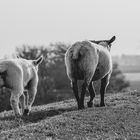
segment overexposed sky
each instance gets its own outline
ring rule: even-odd
[[[105,39],[109,39],[114,35],[116,36],[116,40],[113,45],[111,51],[112,55],[129,54],[140,54],[140,0],[1,0],[0,3],[0,58],[5,55],[10,54],[15,52],[15,47],[20,46],[24,44],[33,45],[43,45],[47,46],[50,43],[61,42],[72,43],[79,40],[92,39],[96,40]]]

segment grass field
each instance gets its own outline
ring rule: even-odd
[[[106,107],[96,107],[99,102],[99,96],[95,97],[94,104],[95,106],[91,108],[87,108],[87,107],[83,110],[78,110],[76,105],[75,100],[71,99],[42,106],[37,106],[33,108],[30,115],[26,117],[19,119],[15,119],[12,111],[9,111],[0,113],[0,140],[42,140],[52,140],[50,139],[59,140],[117,140],[140,140],[140,93],[136,92],[128,92],[126,93],[119,93],[111,95],[111,94],[106,95],[105,101],[106,103]],[[87,96],[86,102],[88,98]]]

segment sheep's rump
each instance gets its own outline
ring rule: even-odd
[[[70,79],[71,79],[75,78],[79,80],[83,80],[85,77],[85,75],[90,74],[94,72],[97,66],[98,62],[98,50],[93,45],[93,44],[88,41],[84,41],[82,42],[76,42],[76,43],[72,45],[72,47],[67,50],[69,51],[67,51],[65,56],[65,60],[67,71],[67,73]]]
[[[88,41],[84,41],[82,42],[77,42],[70,47],[67,51],[65,56],[65,60],[68,77],[72,80],[72,79],[83,80],[84,78],[92,76],[92,80],[95,81],[102,78],[106,75],[111,72],[112,68],[112,65],[111,56],[108,50],[102,46],[100,45],[95,44]]]
[[[20,59],[10,59],[12,60],[8,60],[0,61],[0,77],[3,81],[3,84],[1,80],[0,86],[4,86],[8,88],[10,88],[17,84],[17,85],[19,84],[19,80],[18,80],[19,78],[21,82],[22,80],[22,85],[25,87],[33,74],[32,75],[32,71],[31,64],[29,63],[25,63],[26,60]]]

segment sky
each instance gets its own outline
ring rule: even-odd
[[[6,55],[10,55],[15,53],[15,48],[24,45],[34,45],[38,46],[42,45],[47,46],[51,43],[62,42],[71,44],[77,41],[90,39],[97,40],[109,39],[114,35],[116,36],[116,40],[112,45],[111,55],[132,54],[140,54],[140,0],[1,0],[0,3],[0,58]]]

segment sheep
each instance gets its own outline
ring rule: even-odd
[[[93,82],[97,80],[101,80],[100,97],[100,107],[105,106],[104,99],[104,95],[106,91],[106,89],[108,85],[112,70],[112,60],[110,52],[112,41],[113,43],[116,38],[114,35],[110,40],[102,40],[98,41],[90,40],[80,41],[75,43],[69,48],[68,49],[65,54],[65,63],[67,75],[71,82],[71,86],[77,102],[78,108],[79,109],[84,109],[84,99],[86,90],[87,88],[90,94],[90,99],[87,103],[88,108],[93,106],[93,100],[95,96],[95,90],[93,86]],[[83,80],[83,82],[81,92],[81,96],[79,96],[78,91],[78,86],[77,84],[78,80]]]
[[[14,112],[16,118],[18,118],[24,115],[29,115],[30,111],[31,111],[31,107],[34,101],[36,95],[38,82],[38,73],[37,75],[38,69],[38,65],[42,62],[43,58],[43,56],[40,56],[38,59],[34,60],[28,60],[21,58],[12,59],[0,60],[0,88],[4,87],[9,88],[11,93],[10,102],[12,108]],[[28,94],[24,95],[24,91],[28,91]],[[19,109],[19,105],[20,103],[21,110]]]

